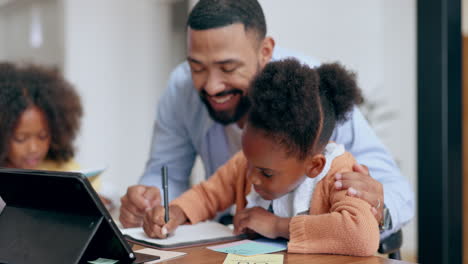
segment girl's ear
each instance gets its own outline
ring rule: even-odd
[[[307,162],[306,167],[306,175],[311,178],[314,178],[321,173],[324,167],[326,162],[326,157],[322,154],[318,154],[309,158],[306,162]]]

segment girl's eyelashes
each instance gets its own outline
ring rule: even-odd
[[[40,133],[35,135],[31,135],[23,134],[15,135],[13,136],[13,140],[18,143],[23,143],[29,139],[31,137],[36,137],[40,140],[45,140],[49,139],[50,135],[49,132],[42,132]]]
[[[23,135],[14,135],[13,138],[14,141],[18,143],[22,143],[26,141],[27,140],[27,136]]]
[[[260,169],[261,174],[266,177],[269,178],[270,178],[274,175],[270,172],[265,170]]]
[[[49,133],[48,132],[44,132],[44,133],[39,134],[39,139],[42,140],[47,140],[49,137]]]

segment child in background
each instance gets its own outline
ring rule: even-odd
[[[20,67],[10,63],[0,63],[0,167],[60,171],[79,171],[79,166],[73,159],[75,152],[73,142],[80,128],[80,121],[83,111],[79,97],[72,85],[65,80],[57,70],[35,65]],[[89,178],[95,190],[99,189],[99,180],[97,176]]]
[[[164,222],[164,208],[158,205],[145,215],[143,228],[149,236],[163,238],[181,224],[192,224],[212,218],[219,212],[235,204],[236,212],[234,219],[235,234],[251,230],[270,238],[289,238],[288,252],[303,253],[323,253],[367,256],[375,253],[379,243],[379,233],[378,224],[371,211],[371,206],[363,200],[346,195],[346,190],[336,190],[334,177],[336,173],[348,172],[356,162],[350,153],[346,152],[342,146],[329,141],[333,130],[337,123],[345,120],[349,111],[362,100],[360,89],[356,85],[355,77],[338,64],[324,64],[314,70],[293,59],[269,63],[253,82],[249,94],[252,107],[244,126],[242,140],[243,151],[239,152],[210,178],[189,190],[170,204],[170,221]]]

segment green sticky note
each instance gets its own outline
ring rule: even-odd
[[[118,260],[115,260],[103,258],[99,258],[93,261],[88,261],[88,263],[93,264],[114,264],[118,262]]]
[[[281,251],[285,249],[286,248],[274,246],[262,243],[255,242],[253,241],[248,241],[250,242],[236,244],[236,245],[227,246],[227,247],[212,249],[219,252],[229,253],[238,255],[249,256],[260,254],[264,254]]]

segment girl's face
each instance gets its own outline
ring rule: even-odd
[[[306,177],[314,177],[318,175],[322,169],[326,159],[320,154],[312,157],[308,157],[302,161],[298,159],[293,155],[288,155],[285,149],[280,145],[267,138],[262,131],[254,128],[247,124],[244,130],[242,141],[243,151],[248,161],[248,172],[247,177],[249,177],[255,190],[263,199],[270,200],[276,199],[292,191],[305,180]]]
[[[9,143],[9,150],[7,159],[8,161],[8,166],[15,168],[28,169],[35,169],[45,158],[48,152],[51,140],[49,126],[45,115],[42,110],[35,106],[30,106],[22,113],[14,130]]]

